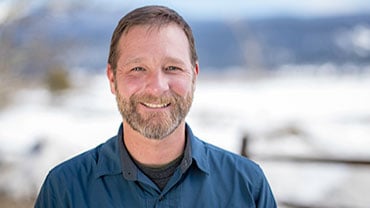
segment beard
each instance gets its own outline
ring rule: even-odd
[[[131,95],[128,99],[123,98],[119,92],[116,83],[116,99],[118,107],[124,121],[128,123],[130,127],[144,136],[151,139],[162,139],[174,132],[185,118],[190,109],[193,100],[194,86],[194,81],[193,83],[192,90],[184,97],[181,96],[174,92],[170,92],[159,97],[144,93]],[[148,112],[139,113],[138,107],[142,103],[170,103],[168,110]]]

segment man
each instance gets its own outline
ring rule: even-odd
[[[160,6],[147,6],[132,11],[121,19],[112,36],[107,68],[107,75],[112,93],[116,96],[117,104],[123,118],[123,122],[116,136],[95,148],[59,165],[49,172],[37,199],[35,207],[99,207],[258,207],[277,207],[266,178],[259,166],[249,160],[206,143],[194,136],[190,128],[184,121],[192,103],[196,80],[199,70],[193,35],[190,27],[174,10]]]

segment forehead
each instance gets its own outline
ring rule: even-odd
[[[153,56],[166,55],[179,56],[185,58],[190,61],[190,48],[188,40],[186,35],[182,28],[176,24],[172,24],[158,25],[136,25],[129,28],[121,37],[119,41],[119,46],[118,51],[120,57],[124,56],[125,57],[129,56],[148,55]]]
[[[147,25],[149,24],[135,25],[131,26],[122,34],[120,38],[120,42],[126,41],[124,40],[126,39],[130,39],[130,43],[131,42],[136,39],[149,39],[154,36],[158,37],[159,36],[169,39],[170,39],[171,34],[179,38],[177,39],[185,38],[187,41],[187,37],[183,29],[178,25],[174,23],[169,23],[165,24],[155,24]]]

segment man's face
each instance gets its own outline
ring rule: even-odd
[[[125,122],[129,124],[131,128],[148,138],[157,139],[162,139],[170,134],[183,122],[190,108],[192,102],[194,89],[195,80],[198,73],[198,66],[194,67],[191,65],[188,41],[183,30],[173,23],[162,27],[135,26],[122,36],[119,43],[119,55],[116,72],[116,77],[112,80],[108,71],[108,76],[111,82],[111,90],[115,94],[119,109]]]

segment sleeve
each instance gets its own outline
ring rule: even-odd
[[[261,168],[260,169],[260,181],[259,186],[255,200],[256,206],[256,207],[261,208],[276,208],[277,206],[276,202],[274,197],[270,186],[268,182],[266,177]]]
[[[60,202],[60,196],[57,195],[58,191],[58,186],[56,181],[53,177],[51,173],[49,173],[44,182],[36,199],[35,203],[34,208],[61,208],[63,207]]]

